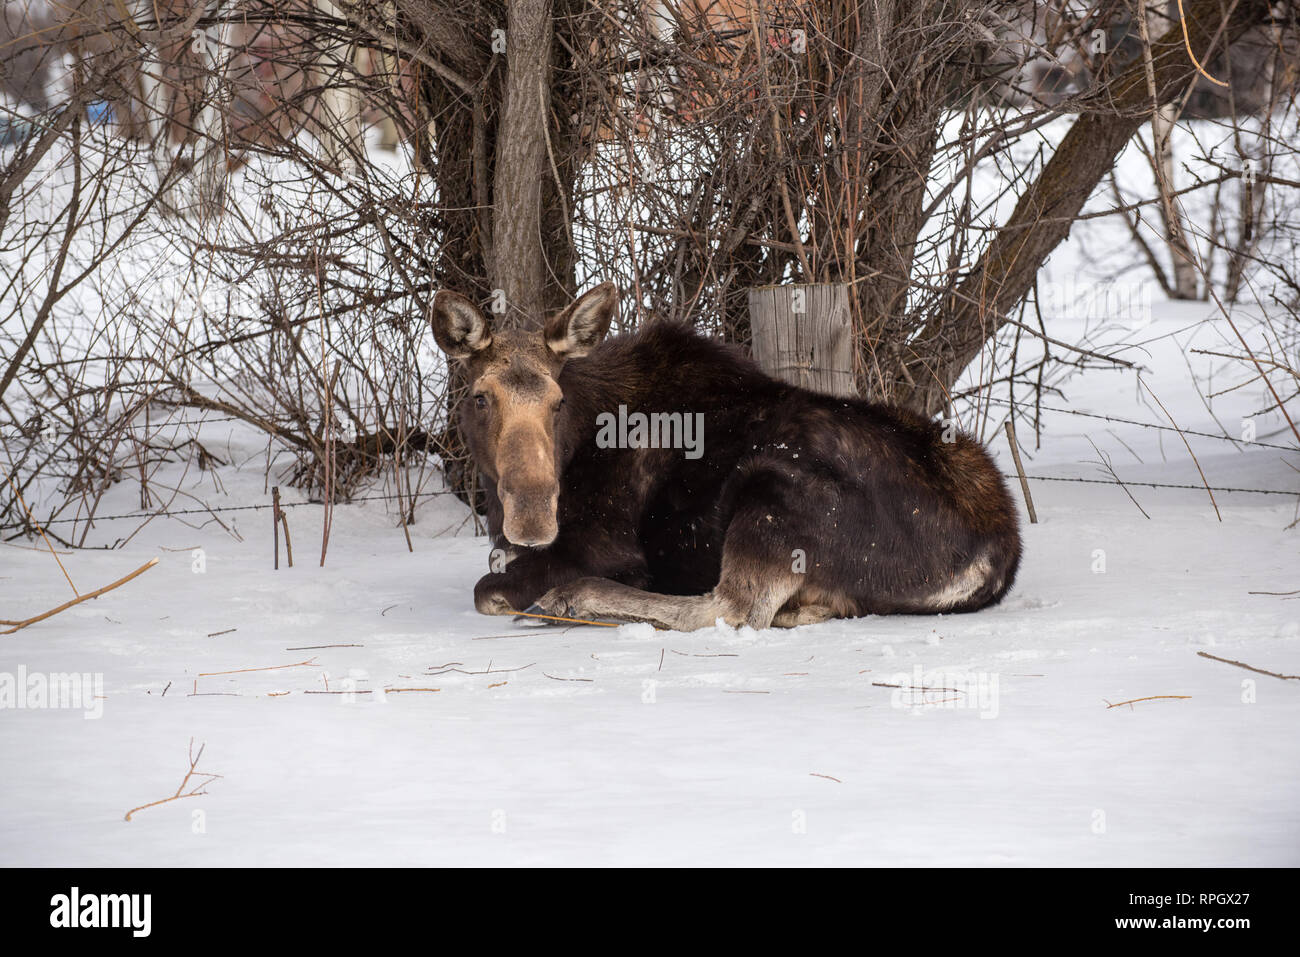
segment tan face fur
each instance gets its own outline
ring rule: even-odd
[[[435,296],[430,318],[435,340],[448,356],[464,363],[470,386],[461,407],[461,423],[477,467],[495,482],[503,510],[503,534],[512,544],[537,547],[551,544],[558,534],[559,463],[557,458],[556,421],[564,399],[557,381],[565,361],[587,354],[603,339],[617,306],[618,294],[612,283],[605,283],[590,290],[536,331],[507,329],[494,331],[487,317],[468,299],[445,289]]]

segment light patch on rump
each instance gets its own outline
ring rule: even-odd
[[[967,602],[986,586],[993,572],[992,565],[987,555],[982,555],[955,574],[951,582],[925,600],[925,606],[934,611],[944,611]]]

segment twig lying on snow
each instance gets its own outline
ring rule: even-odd
[[[1174,695],[1156,695],[1119,702],[1112,704],[1104,698],[1108,709],[1119,707],[1125,705],[1131,705],[1138,702],[1161,699],[1188,699],[1192,696]]]
[[[337,695],[360,694],[372,694],[372,690],[333,691],[330,690],[306,690],[301,693],[315,695]]]
[[[294,667],[308,666],[319,667],[315,662],[315,656],[307,661],[278,666],[272,666],[256,668],[239,669],[228,671],[205,673],[199,673],[194,679],[192,693],[188,696],[197,696],[197,677],[205,677],[218,676],[283,669]],[[328,689],[328,682],[326,678],[326,686]]]
[[[189,748],[190,766],[177,791],[173,796],[149,803],[129,810],[125,815],[125,820],[130,821],[135,813],[141,810],[184,798],[205,795],[204,789],[211,781],[223,777],[218,774],[196,772],[197,764],[201,759],[205,745],[200,746],[198,754],[194,754],[193,745],[193,738],[191,738]],[[183,793],[190,780],[196,775],[208,779],[197,785],[191,792]]]
[[[425,672],[426,676],[437,676],[451,672],[469,675],[478,675],[504,673],[521,671],[534,666],[534,663],[516,668],[498,669],[493,669],[490,662],[487,669],[480,671],[467,671],[460,668],[452,667],[445,667],[441,670]]]
[[[294,663],[284,665],[255,668],[239,669],[228,671],[205,673],[199,673],[198,677],[218,676],[225,675],[272,670],[278,670],[291,667],[310,666],[315,666],[315,657],[304,662]]]
[[[966,693],[960,689],[956,689],[944,687],[906,686],[896,684],[880,682],[872,682],[872,686],[894,688],[904,690],[926,692],[943,692]]]
[[[513,614],[520,616],[558,621],[600,626],[605,627],[621,627],[613,623],[566,617],[520,611]]]
[[[121,586],[149,569],[158,563],[159,558],[153,558],[144,565],[120,579],[108,585],[89,593],[80,596],[44,613],[22,621],[0,620],[0,625],[10,625],[14,626],[0,633],[0,635],[12,634],[23,628],[53,616],[77,604],[97,597]]]
[[[441,688],[412,687],[410,688],[389,688],[383,689],[385,693],[423,692],[440,692]],[[493,685],[489,687],[494,687],[497,685]]]
[[[1204,652],[1196,652],[1199,656],[1235,666],[1254,672],[1271,676],[1285,680],[1300,680],[1300,675],[1286,675],[1269,671],[1251,666],[1239,661],[1223,658]]]

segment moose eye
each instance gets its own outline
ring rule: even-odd
[[[488,401],[486,395],[483,393],[476,393],[473,397],[477,409],[482,410],[486,409],[488,405]]]

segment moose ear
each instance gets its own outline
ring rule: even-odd
[[[446,290],[440,290],[435,297],[430,312],[430,321],[435,340],[440,348],[451,358],[464,359],[488,347],[492,342],[492,331],[487,319],[474,303],[462,295]]]
[[[562,359],[574,358],[584,356],[597,346],[606,334],[617,308],[619,299],[617,287],[611,282],[605,282],[593,288],[547,322],[544,335],[546,344],[553,354]]]

